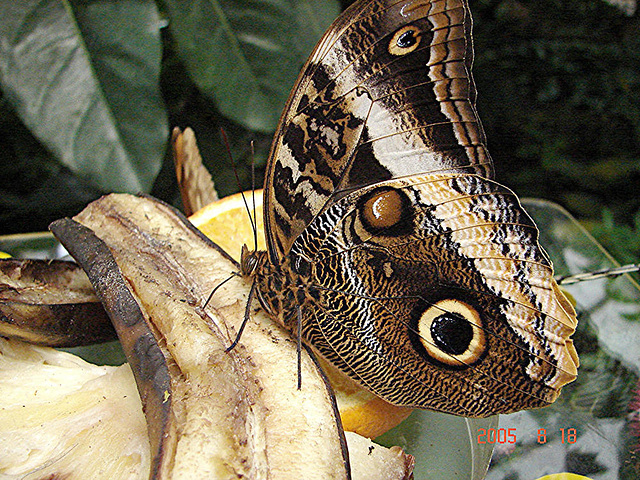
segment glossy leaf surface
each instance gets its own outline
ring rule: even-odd
[[[168,131],[166,116],[158,85],[161,59],[160,19],[155,3],[151,1],[89,2],[70,2],[63,0],[16,2],[4,1],[0,3],[3,13],[0,19],[0,82],[4,95],[30,130],[62,163],[79,176],[105,191],[149,191],[158,172],[164,155]]]
[[[275,130],[280,113],[298,73],[318,39],[341,10],[337,1],[254,0],[241,2],[229,0],[200,1],[168,0],[166,4],[170,20],[170,30],[177,43],[177,50],[192,79],[207,96],[214,100],[222,114],[248,128],[262,132],[270,132]]]

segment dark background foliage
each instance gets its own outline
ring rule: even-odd
[[[546,198],[558,202],[587,224],[621,261],[631,261],[639,255],[640,225],[640,69],[640,22],[637,14],[630,17],[602,1],[585,1],[560,2],[544,0],[539,2],[483,1],[474,3],[477,59],[474,72],[479,92],[478,108],[483,119],[499,179],[516,190],[520,195]]]
[[[474,73],[479,93],[478,108],[486,130],[499,181],[523,196],[541,197],[558,202],[580,219],[621,262],[637,261],[640,256],[640,30],[639,14],[627,14],[601,0],[554,1],[470,0],[474,21],[476,59]],[[253,161],[262,172],[279,111],[309,51],[342,5],[327,1],[262,0],[203,2],[131,0],[157,12],[157,37],[131,51],[124,35],[138,25],[113,16],[107,28],[99,22],[95,4],[113,4],[117,1],[50,0],[36,3],[53,11],[62,4],[70,6],[72,26],[80,46],[86,50],[100,93],[115,116],[130,107],[132,119],[140,118],[140,138],[129,141],[121,118],[114,121],[122,135],[126,162],[141,162],[138,143],[148,145],[168,136],[167,126],[192,127],[221,196],[238,190],[219,128],[225,128],[244,189],[250,187],[249,165]],[[93,198],[113,189],[72,162],[61,161],[54,141],[44,140],[20,97],[20,82],[34,82],[33,78],[20,77],[7,57],[18,53],[25,36],[12,35],[17,30],[25,30],[26,20],[13,25],[1,19],[0,36],[14,38],[13,51],[0,49],[0,169],[0,234],[45,230],[49,222],[61,216],[74,214]],[[165,142],[150,161],[159,171],[154,181],[141,188],[173,204],[179,203],[170,155]],[[140,74],[137,55],[143,48],[160,49],[158,76]],[[135,107],[142,99],[153,97],[153,81],[164,104],[151,118],[136,117]],[[128,98],[113,98],[120,88],[113,77],[124,78],[146,78],[147,93],[141,95],[137,84]],[[127,55],[105,60],[104,35]],[[0,1],[4,12],[14,2]],[[37,22],[29,27],[32,33],[41,28]],[[42,14],[34,5],[31,17]],[[107,174],[117,180],[117,168]],[[153,57],[143,57],[152,66]]]

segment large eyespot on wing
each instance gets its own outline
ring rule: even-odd
[[[474,307],[465,302],[455,299],[443,299],[415,312],[409,327],[409,335],[414,346],[422,356],[443,366],[454,368],[465,368],[478,362],[483,356],[486,351],[487,343],[480,315]]]
[[[368,236],[376,236],[395,237],[409,234],[413,229],[413,221],[414,211],[413,206],[406,193],[397,188],[385,186],[372,190],[360,199],[356,208],[361,225]]]

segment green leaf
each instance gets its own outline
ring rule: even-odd
[[[265,133],[275,130],[281,111],[298,74],[315,44],[326,28],[339,13],[339,3],[333,0],[250,0],[241,2],[233,0],[204,0],[198,1],[169,0],[165,2],[170,20],[169,28],[177,44],[177,49],[193,80],[204,93],[215,101],[222,114],[247,128]]]
[[[148,0],[98,1],[29,0],[18,2],[2,0],[0,4],[3,14],[0,18],[0,84],[7,99],[30,130],[57,158],[75,173],[105,191],[149,191],[161,165],[168,135],[166,115],[158,86],[161,58],[160,19],[154,2]]]

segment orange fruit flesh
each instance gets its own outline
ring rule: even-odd
[[[334,390],[344,429],[369,438],[375,438],[402,422],[412,412],[411,408],[395,406],[366,390],[327,362],[321,359],[322,366]],[[254,235],[245,204],[241,194],[235,194],[210,204],[195,213],[189,218],[194,225],[235,259],[239,262],[242,245],[246,244],[251,250],[254,245]],[[262,210],[262,191],[258,189],[255,193],[255,203],[258,249],[262,250],[266,248]],[[251,192],[244,192],[247,203],[253,212],[252,200],[253,196]]]
[[[190,216],[189,219],[197,228],[236,260],[240,261],[241,248],[245,243],[250,249],[254,249],[254,235],[251,222],[243,199],[241,194],[234,194],[207,205]],[[264,234],[264,226],[262,212],[262,190],[255,192],[255,204],[258,250],[265,250],[266,246]],[[250,191],[244,193],[247,203],[253,212],[252,201],[254,197]]]

